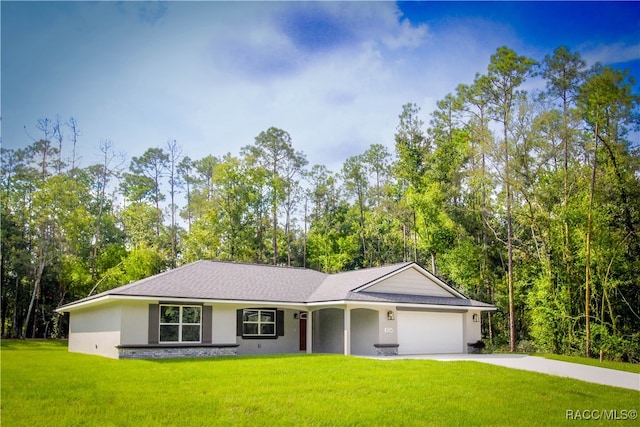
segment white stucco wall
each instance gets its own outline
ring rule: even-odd
[[[469,310],[465,315],[465,322],[464,326],[465,336],[465,346],[469,343],[474,343],[482,339],[481,330],[481,321],[475,322],[473,320],[473,315],[477,313],[479,321],[481,318],[481,312],[476,310]]]
[[[214,304],[212,308],[212,343],[217,344],[231,344],[236,343],[236,313],[237,307],[235,307],[223,304]]]
[[[350,311],[351,317],[351,354],[358,355],[376,355],[376,349],[373,345],[378,343],[379,333],[378,329],[379,317],[379,313],[377,310],[365,309],[353,309]]]
[[[73,311],[70,316],[69,351],[100,355],[114,358],[118,357],[117,345],[144,345],[148,343],[149,318],[149,301],[118,301],[92,307],[89,309]],[[243,308],[256,308],[232,304],[217,303],[212,305],[212,344],[238,344],[238,354],[296,353],[300,351],[300,320],[295,316],[301,309],[281,309],[284,313],[284,336],[280,336],[276,339],[245,339],[236,336],[237,310]],[[374,344],[398,344],[398,311],[396,306],[379,306],[374,309],[356,306],[350,309],[351,336],[351,353],[359,355],[376,355]],[[340,308],[315,309],[311,314],[312,320],[312,353],[344,353],[344,310]],[[465,352],[467,343],[474,343],[481,339],[481,323],[472,321],[475,313],[480,319],[481,313],[477,310],[470,310],[463,314],[463,343]],[[393,311],[395,318],[391,320],[387,319],[388,310]]]
[[[278,336],[277,339],[244,339],[241,337],[237,337],[238,349],[238,354],[270,354],[293,353],[299,352],[300,339],[299,334],[299,319],[294,319],[294,313],[298,313],[298,310],[284,309],[284,336]],[[236,332],[235,310],[234,312],[233,331]],[[214,329],[220,326],[219,324],[214,324]]]
[[[127,345],[143,345],[148,343],[149,309],[149,302],[127,301],[122,302],[121,321],[121,331],[120,344]]]
[[[335,353],[342,354],[344,351],[343,340],[344,322],[344,313],[342,309],[334,308],[322,309],[313,312],[313,353]]]
[[[100,355],[113,358],[118,358],[118,352],[116,347],[120,342],[121,332],[121,306],[117,304],[102,305],[104,306],[93,307],[89,310],[82,310],[74,311],[70,314],[69,337],[69,351]]]
[[[377,343],[382,344],[397,344],[397,310],[395,306],[389,306],[385,307],[380,307],[378,312],[379,318],[379,328],[378,332],[379,334]],[[387,312],[391,310],[394,314],[394,319],[390,321],[387,317]]]

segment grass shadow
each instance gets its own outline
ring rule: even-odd
[[[5,350],[27,350],[44,349],[67,348],[68,344],[68,340],[64,339],[2,339],[0,342],[0,349]]]

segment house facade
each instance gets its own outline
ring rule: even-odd
[[[335,274],[327,274],[305,269],[211,261],[200,261],[69,304],[57,309],[62,313],[69,313],[69,350],[115,358],[203,357],[222,355],[296,353],[331,353],[362,355],[465,353],[481,338],[481,312],[495,310],[494,306],[469,299],[415,263],[405,263]]]

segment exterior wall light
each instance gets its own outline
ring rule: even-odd
[[[388,310],[390,311],[387,311],[387,320],[393,320],[395,319],[395,315],[393,311],[392,310]]]
[[[473,314],[472,318],[473,322],[479,322],[480,318],[479,320],[479,316],[476,312],[475,314]]]

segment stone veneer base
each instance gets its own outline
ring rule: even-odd
[[[376,349],[376,355],[381,356],[394,356],[398,355],[398,350],[399,344],[373,344]]]
[[[204,345],[184,346],[146,345],[136,346],[130,345],[117,347],[120,359],[151,359],[174,358],[195,358],[204,357],[233,356],[237,356],[237,344],[220,345],[210,344]]]

